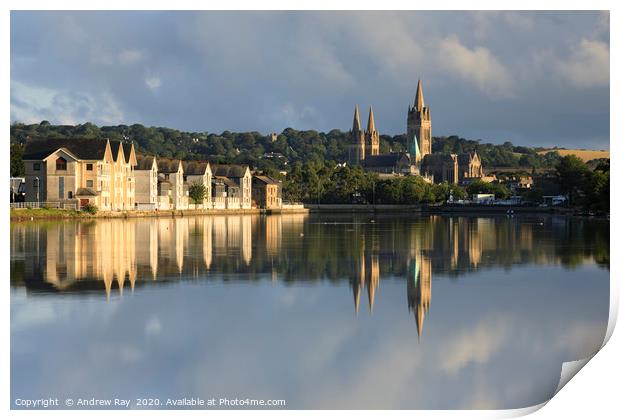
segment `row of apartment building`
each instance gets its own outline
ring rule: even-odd
[[[282,207],[281,183],[273,178],[262,175],[253,176],[248,165],[217,165],[207,162],[187,161],[138,155],[132,143],[105,139],[45,139],[26,142],[23,158],[25,169],[25,202],[50,202],[73,203],[81,209],[90,203],[105,211],[138,210],[180,210],[192,208],[211,209],[247,209],[259,207],[270,209]],[[206,188],[202,203],[196,203],[188,196],[191,184],[201,184]]]

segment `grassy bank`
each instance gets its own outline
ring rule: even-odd
[[[300,210],[296,209],[291,210],[283,209],[272,210],[258,209],[222,209],[174,210],[150,211],[121,211],[113,212],[109,211],[105,212],[101,211],[95,214],[91,214],[83,211],[40,208],[42,209],[11,209],[10,214],[11,221],[26,221],[36,219],[62,219],[85,218],[128,218],[151,217],[176,217],[206,215],[241,214],[279,214],[307,212],[305,209]]]
[[[11,220],[49,219],[76,218],[89,217],[93,217],[93,215],[85,212],[74,210],[70,210],[51,208],[34,208],[30,209],[27,208],[23,209],[10,209],[10,216]]]

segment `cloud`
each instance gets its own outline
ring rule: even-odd
[[[596,87],[609,85],[610,71],[610,54],[609,47],[606,43],[594,40],[582,39],[578,46],[574,48],[570,57],[565,60],[559,60],[557,64],[557,71],[569,82],[578,87]]]
[[[457,77],[462,81],[473,84],[488,96],[496,99],[509,97],[513,96],[513,80],[508,70],[491,52],[488,48],[479,46],[472,49],[468,48],[461,43],[458,37],[451,36],[444,39],[439,43],[438,60],[443,70]]]
[[[472,363],[479,364],[484,364],[507,342],[508,336],[508,332],[511,328],[511,321],[504,317],[499,316],[492,320],[483,320],[472,330],[468,330],[448,340],[440,357],[440,369],[445,372],[452,375],[456,374],[463,368]]]
[[[141,61],[145,58],[145,53],[140,50],[122,50],[118,55],[118,62],[125,65],[134,64]]]
[[[400,134],[406,130],[406,108],[414,96],[416,80],[421,76],[433,117],[433,134],[460,136],[499,143],[509,139],[518,144],[604,147],[609,137],[609,93],[607,89],[609,77],[609,13],[590,12],[381,12],[359,11],[311,12],[36,12],[28,11],[11,13],[11,84],[21,84],[20,95],[11,94],[11,117],[85,122],[81,118],[108,123],[133,122],[192,131],[277,131],[289,127],[325,131],[350,128],[350,113],[356,102],[366,109],[373,104],[380,133]],[[47,96],[78,96],[83,114],[67,103],[55,110]],[[585,111],[592,124],[586,131],[580,122]],[[23,86],[37,89],[36,98],[26,97]],[[109,29],[115,25],[123,27],[122,34]],[[578,101],[584,105],[580,110],[571,105]]]
[[[145,326],[145,334],[148,336],[155,336],[160,334],[161,330],[161,324],[158,316],[154,315],[147,321],[147,322]]]
[[[161,80],[159,77],[151,76],[147,76],[145,79],[145,83],[148,88],[153,91],[157,90],[162,85]]]
[[[115,100],[108,93],[93,94],[86,92],[63,90],[63,91],[30,85],[14,81],[11,85],[11,120],[26,123],[33,123],[45,120],[61,124],[78,124],[86,122],[95,122],[101,124],[117,124],[123,120],[123,114]]]

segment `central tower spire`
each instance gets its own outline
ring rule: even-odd
[[[418,79],[417,88],[417,89],[413,106],[413,108],[419,111],[420,111],[425,107],[423,91],[421,81],[422,80]]]
[[[417,89],[413,105],[409,107],[407,118],[407,133],[408,149],[412,150],[416,139],[418,141],[420,152],[420,161],[425,156],[432,153],[432,144],[431,121],[430,109],[425,103],[421,80],[418,78]]]

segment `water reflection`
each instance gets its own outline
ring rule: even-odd
[[[433,272],[456,276],[495,265],[507,267],[516,264],[560,264],[572,269],[581,263],[595,262],[604,267],[609,265],[608,232],[601,222],[550,217],[496,218],[450,218],[434,216],[405,220],[396,217],[346,216],[313,216],[294,214],[273,216],[237,215],[175,218],[115,219],[79,222],[24,223],[11,225],[11,283],[16,286],[24,285],[31,292],[83,293],[103,291],[108,300],[115,289],[120,296],[128,286],[131,291],[147,282],[192,279],[211,280],[217,273],[225,280],[232,276],[237,280],[254,281],[268,274],[271,281],[303,282],[323,280],[338,281],[349,277],[355,312],[359,312],[363,291],[367,289],[368,309],[372,312],[382,277],[397,277],[406,281],[406,303],[415,320],[418,336],[422,334],[425,318],[431,306]]]
[[[604,334],[608,314],[609,222],[551,217],[477,218],[317,215],[233,215],[204,217],[20,223],[11,225],[11,396],[46,397],[53,388],[61,397],[92,396],[160,397],[217,396],[287,398],[289,408],[515,408],[540,402],[554,391],[562,362],[587,355],[596,349]]]

